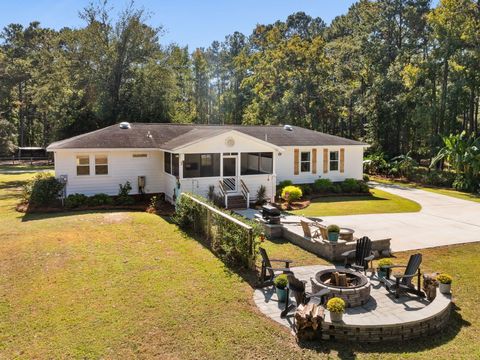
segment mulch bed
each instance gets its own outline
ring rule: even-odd
[[[322,198],[336,196],[343,197],[370,196],[374,196],[370,193],[326,193],[324,194],[315,194],[307,196],[300,201],[292,202],[290,205],[286,202],[276,202],[274,205],[281,210],[286,210],[284,211],[293,210],[301,210],[306,208],[310,205],[312,201]]]
[[[54,206],[32,206],[27,203],[21,203],[16,206],[16,211],[23,213],[30,214],[39,213],[37,214],[46,213],[66,212],[87,211],[116,210],[142,211],[163,216],[172,216],[175,211],[175,207],[172,205],[166,202],[159,203],[156,208],[151,207],[149,203],[145,202],[146,203],[139,203],[131,205],[112,205],[90,206],[86,205],[74,208],[66,208],[60,205]]]

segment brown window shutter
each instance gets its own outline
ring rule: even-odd
[[[346,149],[342,148],[340,150],[340,173],[344,173],[345,154],[345,150]]]
[[[312,173],[315,174],[317,173],[317,149],[313,148],[315,149],[312,149]]]
[[[294,175],[298,175],[299,173],[299,149],[294,149]]]
[[[328,149],[324,149],[323,152],[323,173],[327,173],[328,171],[328,161],[329,163],[328,154],[329,154]]]

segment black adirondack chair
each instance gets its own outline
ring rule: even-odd
[[[346,268],[351,268],[357,271],[362,271],[366,272],[369,267],[369,261],[373,270],[373,262],[374,256],[372,252],[372,243],[370,239],[366,236],[357,240],[356,245],[356,249],[346,252],[341,255],[344,259]]]
[[[269,259],[269,258],[265,249],[260,247],[259,251],[262,258],[261,272],[258,287],[264,287],[272,285],[274,279],[277,274],[282,273],[291,273],[290,265],[293,261],[286,259]],[[272,267],[272,262],[284,263],[284,267]]]
[[[410,256],[407,266],[395,265],[387,266],[387,277],[383,281],[386,287],[389,292],[394,292],[396,298],[398,298],[401,292],[411,293],[423,298],[427,295],[421,290],[421,274],[420,265],[422,261],[422,255],[419,253]],[[395,280],[390,279],[391,270],[395,268],[401,268],[405,268],[405,271],[403,275],[402,274],[394,275]],[[416,275],[418,283],[416,289],[412,281],[412,280]]]
[[[287,294],[286,298],[285,309],[281,313],[281,317],[285,317],[294,309],[300,304],[304,305],[308,303],[312,298],[318,298],[320,304],[325,304],[327,300],[327,296],[331,291],[328,289],[324,289],[314,294],[306,292],[306,281],[302,281],[295,277],[294,273],[290,273],[286,275],[288,279]],[[296,305],[290,304],[290,300],[289,298],[290,292],[295,296]]]

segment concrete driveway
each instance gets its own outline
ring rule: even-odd
[[[391,245],[392,251],[402,251],[456,244],[480,241],[480,203],[455,198],[426,191],[393,185],[375,184],[376,188],[401,196],[419,203],[422,207],[421,212],[411,213],[381,214],[322,217],[326,223],[330,224],[334,223],[342,227],[354,228],[356,236],[368,236],[372,239],[392,237]]]

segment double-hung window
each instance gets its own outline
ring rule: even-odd
[[[95,155],[95,175],[108,175],[108,159],[107,155]]]
[[[311,152],[309,151],[307,152],[301,152],[300,161],[300,168],[301,172],[310,172],[311,168]]]
[[[330,151],[330,171],[338,171],[339,169],[339,152],[337,151]]]
[[[77,176],[91,175],[90,174],[90,168],[89,155],[77,155],[76,158],[76,162]]]

